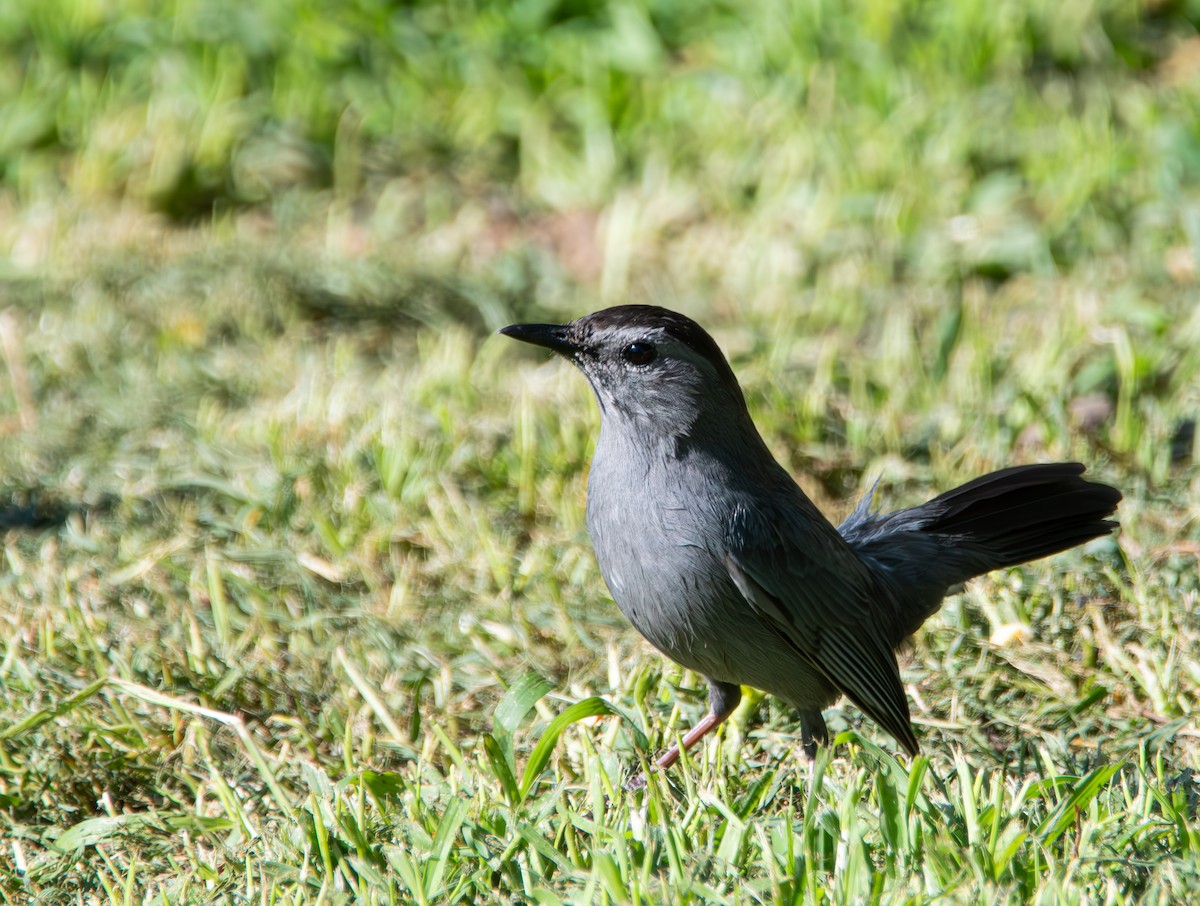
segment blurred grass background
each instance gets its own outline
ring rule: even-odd
[[[1192,901],[1200,891],[1197,755],[1200,331],[1200,6],[1194,2],[630,2],[396,3],[379,0],[53,0],[0,5],[0,457],[0,891],[9,902],[509,902]],[[584,481],[598,415],[579,376],[488,334],[514,319],[564,319],[620,301],[657,302],[698,317],[728,350],[768,443],[832,515],[881,475],[888,504],[909,504],[1009,462],[1077,458],[1125,492],[1120,539],[978,581],[930,621],[902,662],[927,756],[901,766],[848,706],[832,716],[848,743],[810,768],[782,705],[751,702],[726,735],[640,796],[620,790],[628,771],[705,711],[701,683],[648,651],[607,600],[583,531]]]

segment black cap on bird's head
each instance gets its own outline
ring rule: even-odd
[[[605,413],[611,409],[642,419],[668,423],[677,429],[689,427],[707,410],[727,410],[731,403],[744,412],[744,398],[733,371],[713,338],[692,319],[664,308],[647,305],[621,305],[592,313],[565,325],[543,324],[517,324],[501,329],[500,334],[549,349],[572,361],[588,378]]]

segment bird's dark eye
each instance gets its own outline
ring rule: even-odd
[[[645,366],[654,360],[657,354],[655,346],[647,342],[634,342],[623,348],[620,355],[628,364],[636,366]]]

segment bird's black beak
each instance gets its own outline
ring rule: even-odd
[[[568,329],[566,325],[541,324],[514,324],[499,330],[500,334],[528,343],[546,348],[567,357],[572,357],[579,347],[568,338]]]

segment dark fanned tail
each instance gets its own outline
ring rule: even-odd
[[[921,505],[887,514],[870,513],[870,494],[838,529],[853,548],[876,569],[884,583],[897,591],[896,644],[914,631],[934,611],[950,588],[989,571],[1045,557],[1111,532],[1118,524],[1109,518],[1123,495],[1113,487],[1083,479],[1084,466],[1077,463],[1056,463],[1013,467],[985,475]]]

